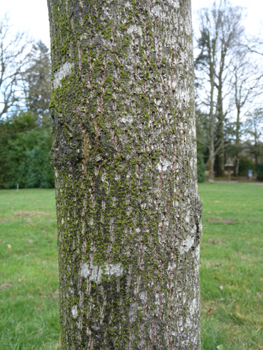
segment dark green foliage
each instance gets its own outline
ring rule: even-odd
[[[204,182],[205,178],[205,167],[203,154],[199,152],[197,155],[197,172],[198,182],[200,183]]]
[[[20,188],[28,188],[32,187],[45,188],[54,187],[54,177],[51,165],[50,151],[51,145],[51,120],[49,108],[51,87],[50,76],[50,60],[48,48],[40,41],[34,45],[29,55],[30,61],[26,66],[25,72],[23,73],[24,95],[27,112],[16,114],[10,117],[6,117],[0,121],[0,188],[12,188],[16,187],[18,182]]]
[[[243,155],[240,155],[239,162],[239,175],[242,176],[248,176],[248,171],[250,170],[255,171],[255,163],[249,158]]]
[[[256,169],[257,175],[257,180],[263,181],[263,163],[259,164],[258,164]]]
[[[51,82],[50,77],[51,67],[49,51],[48,49],[42,41],[40,41],[34,45],[30,54],[30,61],[29,66],[23,76],[25,86],[24,91],[26,105],[27,109],[36,114],[37,114],[39,119],[44,123],[49,119],[50,114],[49,107],[51,92]]]
[[[15,188],[18,182],[20,188],[27,188],[31,187],[46,188],[54,187],[54,177],[52,168],[50,163],[51,133],[51,129],[50,122],[39,127],[38,117],[30,112],[26,112],[0,121],[0,188]]]

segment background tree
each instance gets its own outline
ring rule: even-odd
[[[257,62],[253,62],[253,58],[247,49],[237,50],[234,58],[232,61],[232,76],[233,98],[236,112],[235,133],[234,158],[235,156],[234,174],[239,175],[239,156],[241,151],[244,146],[244,142],[242,143],[241,137],[245,132],[246,128],[241,129],[241,119],[244,108],[251,104],[260,93],[261,95],[263,73],[258,72],[258,66]],[[260,118],[256,110],[253,118],[251,112],[248,125],[249,127],[248,132],[254,133],[255,127],[254,122],[257,123]],[[257,137],[257,131],[255,135]]]
[[[27,111],[4,118],[0,122],[0,188],[15,188],[18,182],[20,188],[27,188],[31,187],[46,188],[54,187],[54,174],[51,165],[50,151],[51,145],[51,134],[50,125],[39,125],[39,119],[37,115]]]
[[[51,68],[49,50],[41,40],[35,44],[33,46],[29,56],[29,62],[24,74],[23,75],[24,90],[25,98],[26,109],[36,114],[41,122],[42,123],[47,123],[50,119],[50,115],[49,106],[51,94],[51,83],[50,76]]]
[[[253,156],[255,161],[255,165],[257,168],[258,164],[258,159],[263,156],[263,144],[260,140],[263,134],[263,109],[261,108],[256,108],[253,112],[248,114],[246,122],[247,130],[247,131],[250,135],[252,138],[252,140],[250,140],[250,152]]]
[[[0,68],[1,72],[2,80],[0,80],[1,94],[0,101],[3,102],[3,108],[1,112],[2,118],[0,125],[0,188],[14,188],[18,182],[20,187],[54,187],[54,175],[50,163],[51,133],[51,120],[49,108],[51,88],[50,73],[50,61],[49,52],[46,46],[40,41],[31,47],[24,34],[13,35],[9,24],[9,20],[6,18],[1,21],[0,43],[1,59],[2,64]]]
[[[53,85],[51,104],[54,121],[54,137],[52,153],[56,182],[60,284],[60,306],[63,349],[117,349],[200,349],[199,319],[200,315],[199,296],[199,248],[201,232],[201,206],[197,190],[193,71],[191,13],[190,1],[100,1],[83,0],[76,2],[48,0],[52,46],[52,63]]]
[[[209,128],[210,130],[208,142],[209,156],[209,179],[214,180],[214,163],[217,156],[217,176],[224,176],[224,126],[227,107],[224,111],[223,101],[228,93],[227,79],[229,72],[229,64],[231,60],[231,54],[238,41],[242,38],[244,30],[242,26],[242,9],[238,7],[232,7],[230,3],[226,1],[213,2],[212,8],[201,9],[198,16],[200,36],[197,41],[198,45],[199,53],[195,61],[196,71],[196,76],[198,81],[198,85],[201,90],[197,96],[202,104],[209,112]]]
[[[16,109],[20,107],[19,101],[21,97],[20,91],[21,93],[22,83],[21,85],[23,71],[28,61],[28,50],[30,46],[29,40],[23,32],[14,33],[10,24],[9,18],[6,16],[0,19],[0,118],[12,109]]]

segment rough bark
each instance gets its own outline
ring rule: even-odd
[[[193,76],[192,33],[190,0],[132,1],[48,0],[51,34],[53,84],[51,106],[54,119],[54,136],[52,154],[56,180],[60,289],[60,306],[62,337],[62,349],[159,349],[200,349],[199,255],[201,232],[201,206],[197,190]]]

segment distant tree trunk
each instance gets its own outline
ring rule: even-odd
[[[237,112],[236,127],[235,144],[236,153],[235,157],[234,168],[234,175],[237,176],[238,176],[239,172],[239,162],[240,144],[240,109],[237,103],[236,108],[237,106]]]
[[[53,87],[51,105],[54,121],[52,158],[55,171],[58,231],[62,349],[113,349],[146,349],[150,350],[173,349],[183,350],[200,349],[199,255],[201,232],[201,206],[197,189],[196,166],[196,139],[195,134],[191,11],[190,0],[160,1],[154,4],[151,0],[135,1],[88,1],[48,0],[51,34]]]
[[[242,18],[242,12],[241,8],[233,7],[226,1],[214,1],[212,7],[204,8],[199,11],[199,16],[200,36],[198,39],[198,46],[200,50],[195,62],[197,67],[197,80],[201,90],[199,102],[209,109],[209,124],[210,131],[207,144],[209,151],[209,181],[214,181],[215,157],[217,162],[216,166],[217,176],[224,176],[224,132],[225,114],[223,110],[223,104],[225,87],[229,77],[229,59],[231,59],[231,51],[240,40],[244,31],[241,24]],[[204,86],[209,86],[209,93],[207,90]]]
[[[215,134],[215,123],[214,102],[214,90],[215,86],[214,77],[215,79],[214,72],[214,64],[212,59],[210,59],[209,62],[209,69],[210,75],[209,73],[210,79],[210,97],[209,104],[210,102],[209,111],[210,126],[209,145],[209,181],[213,181],[214,179],[214,172],[215,152],[215,143],[214,145],[215,139],[214,140]],[[208,51],[211,52],[211,50]]]
[[[219,78],[217,101],[217,116],[218,122],[217,127],[217,139],[218,145],[217,143],[218,155],[218,159],[217,170],[216,175],[219,177],[223,177],[225,173],[224,172],[224,162],[225,164],[224,157],[224,122],[223,101],[223,92],[222,73],[221,75],[220,73]],[[223,69],[222,72],[223,74]]]

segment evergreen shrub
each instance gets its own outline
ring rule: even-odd
[[[249,158],[243,155],[240,155],[239,162],[239,175],[242,176],[248,176],[248,171],[251,170],[254,172],[255,170],[255,163]]]
[[[256,169],[257,175],[257,180],[262,181],[263,181],[263,163],[259,164],[258,164]]]

